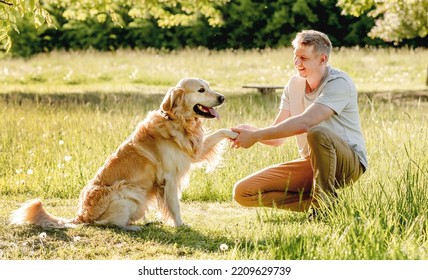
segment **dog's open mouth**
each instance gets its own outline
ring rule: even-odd
[[[200,104],[196,104],[193,108],[194,112],[201,116],[205,118],[215,118],[220,119],[220,117],[219,115],[214,108],[210,107],[207,107]]]

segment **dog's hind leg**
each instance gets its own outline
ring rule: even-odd
[[[138,212],[138,203],[132,200],[125,198],[115,198],[111,203],[107,211],[97,220],[94,223],[98,225],[111,225],[116,226],[124,230],[129,231],[141,231],[141,227],[136,225],[132,225],[134,213]]]
[[[135,187],[127,185],[121,185],[116,191],[111,193],[110,201],[107,209],[94,223],[101,225],[113,225],[128,231],[140,231],[141,227],[131,224],[140,219],[144,218],[147,208],[146,197],[146,193],[142,190],[137,191],[138,187]]]

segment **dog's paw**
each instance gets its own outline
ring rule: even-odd
[[[128,225],[121,227],[121,228],[126,231],[138,232],[142,230],[143,229],[139,226],[135,225]]]
[[[237,138],[239,134],[239,133],[233,131],[229,129],[224,129],[223,132],[228,138],[233,139]]]
[[[170,218],[166,220],[164,220],[164,224],[171,227],[177,228],[183,225],[183,223],[181,219],[173,220],[175,219]]]

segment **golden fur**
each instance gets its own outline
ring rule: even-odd
[[[143,218],[148,208],[152,206],[158,209],[164,222],[172,226],[182,226],[179,204],[181,194],[186,185],[190,170],[193,165],[203,163],[214,165],[218,162],[220,153],[220,142],[228,137],[234,138],[237,134],[228,129],[221,129],[209,135],[204,135],[201,118],[211,118],[218,117],[217,112],[212,108],[223,103],[224,96],[212,90],[206,81],[196,78],[187,78],[182,80],[174,87],[168,90],[162,102],[159,110],[150,112],[134,131],[107,160],[88,184],[81,192],[78,207],[77,215],[72,219],[64,219],[53,216],[45,211],[40,200],[36,199],[28,202],[12,214],[11,218],[12,224],[21,224],[28,223],[46,227],[71,227],[77,224],[115,225],[126,230],[140,230],[141,228],[132,224],[138,220]]]

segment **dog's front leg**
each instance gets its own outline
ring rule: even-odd
[[[178,192],[180,187],[177,184],[177,178],[172,178],[175,176],[171,176],[171,178],[166,178],[164,188],[164,195],[163,200],[161,204],[161,210],[164,222],[171,226],[178,227],[182,225],[183,223],[181,218],[179,200],[179,196]]]
[[[209,157],[211,153],[216,153],[215,148],[218,143],[224,139],[228,138],[233,139],[235,139],[238,135],[238,133],[231,131],[233,130],[227,129],[220,129],[206,136],[204,140],[203,149],[203,158],[205,158]]]
[[[228,138],[234,139],[238,137],[238,133],[234,132],[233,131],[229,129],[224,128],[216,131],[206,136],[204,140],[204,150],[202,154],[205,155],[209,154],[212,149],[222,140]]]

